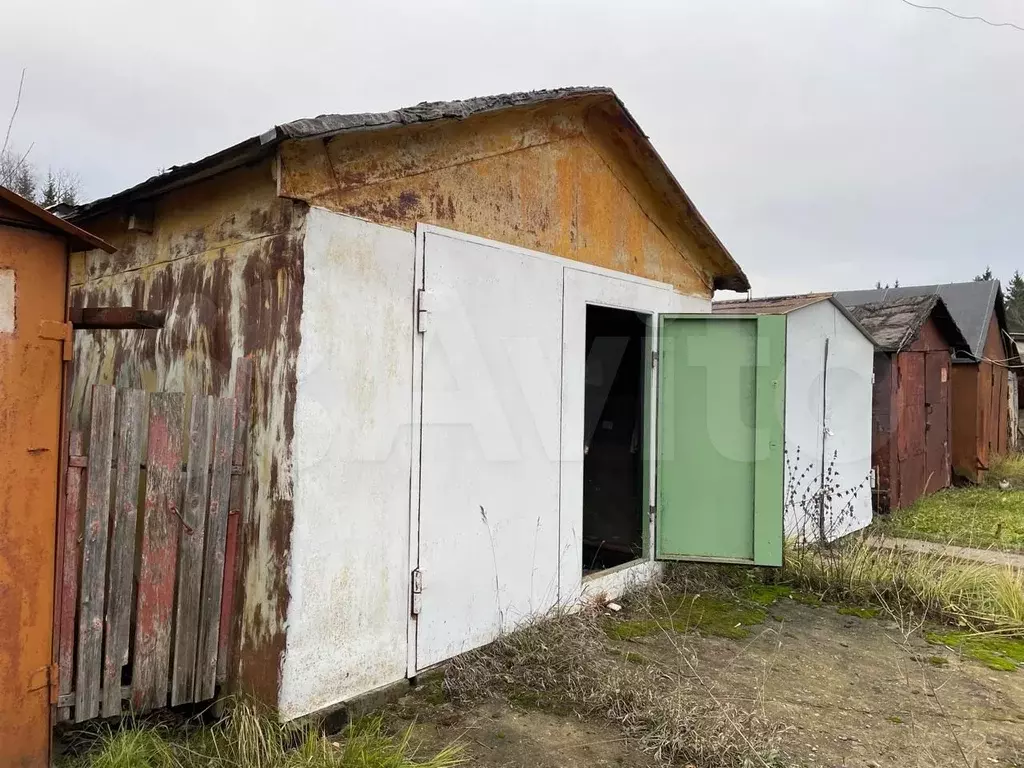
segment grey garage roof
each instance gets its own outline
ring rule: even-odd
[[[935,295],[940,296],[961,333],[966,340],[971,357],[976,361],[983,356],[991,315],[995,310],[1001,330],[1006,328],[1002,293],[997,280],[914,286],[868,290],[839,292],[835,296],[846,306],[851,307],[888,300]]]

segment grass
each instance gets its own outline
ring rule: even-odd
[[[964,562],[951,557],[898,551],[871,547],[862,538],[852,538],[828,547],[787,548],[784,566],[774,577],[778,581],[821,596],[823,600],[855,606],[877,605],[890,612],[895,611],[903,615],[910,612],[975,631],[997,630],[1024,635],[1024,574],[1007,566]]]
[[[991,669],[1003,671],[1015,671],[1024,665],[1024,639],[1017,637],[954,631],[948,632],[926,632],[925,637],[926,641],[934,645],[942,645],[957,651],[963,655],[979,661]]]
[[[175,728],[160,724],[139,722],[128,718],[116,725],[104,724],[70,734],[70,753],[59,759],[57,765],[63,768],[414,768],[447,768],[464,763],[459,745],[453,745],[422,760],[417,759],[409,730],[393,735],[386,732],[381,717],[364,718],[351,724],[339,736],[327,737],[313,724],[282,724],[268,713],[251,704],[240,702],[222,720],[206,727],[195,723]]]
[[[556,615],[523,628],[478,651],[456,658],[447,668],[444,687],[456,704],[500,695],[514,704],[582,717],[603,717],[618,725],[637,746],[669,764],[739,767],[778,765],[780,729],[758,710],[743,709],[704,683],[684,646],[676,638],[673,630],[680,627],[683,615],[699,616],[705,631],[725,630],[738,613],[750,619],[750,606],[703,596],[679,596],[667,588],[652,588],[648,595],[631,600],[629,617],[609,624],[598,610]],[[628,663],[634,654],[618,645],[620,638],[632,638],[659,631],[678,652],[678,663],[646,660]],[[630,629],[615,630],[616,624]]]
[[[889,520],[879,520],[874,527],[885,535],[913,538],[972,547],[1024,551],[1024,454],[1002,458],[988,471],[984,487],[954,488],[944,490],[920,499],[908,509],[896,511]],[[1001,491],[998,486],[1004,479],[1011,484],[1011,490]]]

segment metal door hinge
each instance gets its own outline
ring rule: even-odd
[[[652,351],[652,357],[651,355],[652,363],[652,368],[656,368],[659,361],[659,351]]]
[[[59,679],[59,666],[55,663],[37,669],[31,674],[27,691],[35,691],[45,688],[49,688],[49,704],[56,704],[58,699]]]
[[[412,594],[411,613],[415,616],[419,615],[421,607],[422,585],[422,572],[417,568],[411,572],[411,590]]]
[[[416,328],[418,333],[424,333],[428,326],[429,320],[428,316],[429,310],[429,300],[427,291],[420,288],[417,292],[416,304]]]
[[[71,323],[58,321],[43,320],[39,322],[38,337],[43,339],[63,341],[62,359],[68,361],[72,359],[73,351],[73,327]]]
[[[656,505],[653,503],[649,505],[649,520],[654,521],[656,517]]]

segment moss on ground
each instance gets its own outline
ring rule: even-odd
[[[740,593],[743,598],[757,604],[766,606],[774,603],[781,598],[791,597],[793,591],[791,587],[785,585],[773,584],[752,583],[744,587]]]
[[[926,641],[934,645],[944,645],[980,662],[991,669],[1003,671],[1014,671],[1024,665],[1024,638],[1003,636],[981,635],[959,631],[949,632],[927,632],[925,636]]]
[[[750,635],[749,627],[763,624],[768,613],[761,605],[747,601],[710,596],[698,595],[693,597],[683,596],[671,599],[654,613],[644,618],[613,620],[606,627],[606,631],[611,638],[618,640],[628,640],[666,630],[682,633],[697,631],[703,634],[742,640]]]
[[[886,718],[890,723],[897,724],[903,724],[904,720],[899,716],[893,715]]]
[[[855,616],[864,619],[876,618],[880,613],[882,609],[875,607],[865,607],[849,605],[841,605],[837,609],[838,614],[850,616]]]
[[[956,488],[944,490],[922,498],[909,508],[894,513],[889,520],[877,523],[877,529],[885,535],[921,539],[963,546],[1023,551],[1024,545],[1024,483],[1019,482],[1014,485],[1015,490],[1004,491],[991,487]]]
[[[933,655],[928,658],[929,663],[934,666],[944,666],[948,665],[949,661],[946,657],[942,656]]]

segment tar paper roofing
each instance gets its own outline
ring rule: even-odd
[[[874,338],[879,348],[891,352],[898,352],[913,342],[922,327],[929,317],[934,317],[936,323],[951,347],[959,349],[967,348],[967,344],[941,298],[936,293],[922,296],[894,297],[888,296],[879,301],[857,305],[851,308],[852,313]]]
[[[875,344],[875,340],[870,333],[856,318],[851,312],[830,293],[806,294],[734,300],[715,301],[711,307],[714,314],[788,314],[826,301],[830,302],[867,338]]]

